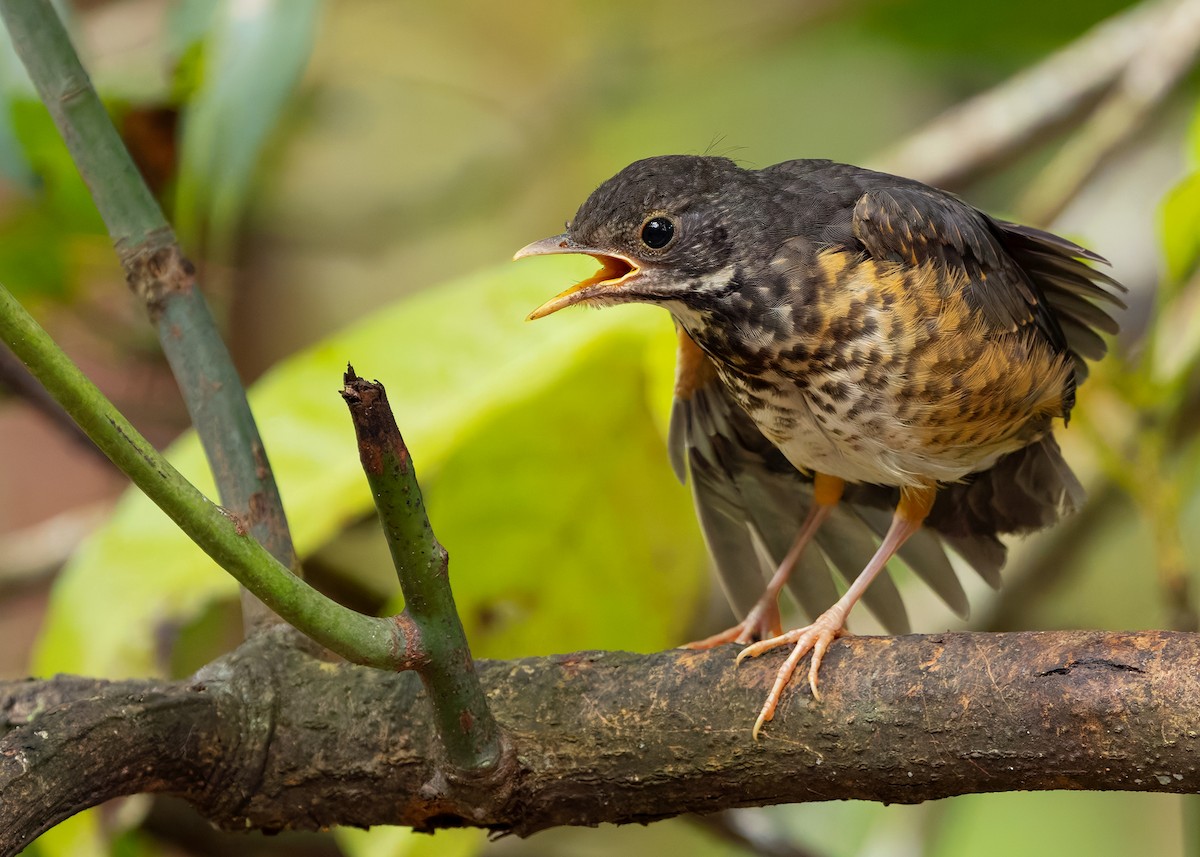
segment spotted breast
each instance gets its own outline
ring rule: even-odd
[[[715,341],[710,325],[679,319],[703,349],[726,356],[714,361],[719,375],[762,432],[775,443],[794,466],[858,482],[901,487],[953,482],[992,465],[1001,456],[1037,441],[1050,429],[1052,418],[1066,415],[1074,363],[1029,327],[996,330],[966,301],[963,276],[931,264],[912,266],[858,256],[846,251],[814,251],[806,241],[789,241],[772,264],[791,286],[786,321],[771,328],[757,326],[758,338],[731,349],[727,336]]]

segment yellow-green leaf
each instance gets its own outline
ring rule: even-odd
[[[663,378],[647,379],[647,367],[668,365],[646,351],[670,352],[672,336],[666,314],[647,308],[566,312],[532,325],[522,321],[527,310],[591,269],[584,260],[546,259],[491,270],[405,301],[279,365],[253,388],[251,398],[279,483],[298,551],[303,558],[331,540],[349,523],[373,513],[349,421],[338,392],[347,360],[364,376],[383,380],[427,494],[434,525],[449,549],[456,599],[485,652],[515,654],[581,645],[651,648],[677,641],[704,582],[702,546],[695,534],[686,491],[672,480],[645,390],[662,390]],[[234,583],[138,492],[123,497],[110,524],[89,541],[63,573],[54,591],[36,662],[38,672],[67,671],[110,678],[163,672],[162,640],[235,591]],[[207,492],[213,491],[198,444],[190,435],[169,451],[172,461]]]

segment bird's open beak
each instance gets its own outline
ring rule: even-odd
[[[531,256],[554,254],[585,254],[591,256],[601,263],[601,268],[592,276],[567,289],[531,312],[526,319],[536,320],[569,306],[584,302],[602,293],[619,288],[638,273],[639,269],[633,261],[623,256],[580,245],[564,234],[531,243],[518,251],[512,259],[517,260]]]

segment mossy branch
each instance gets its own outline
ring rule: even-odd
[[[1200,635],[1168,632],[1045,632],[844,638],[829,648],[822,701],[816,704],[802,683],[792,687],[763,741],[755,743],[749,730],[783,653],[734,667],[737,647],[641,655],[611,651],[478,664],[482,683],[512,746],[511,763],[485,784],[440,776],[441,752],[419,682],[410,675],[319,663],[290,647],[284,633],[262,634],[188,682],[94,682],[70,678],[0,685],[0,855],[8,855],[64,816],[118,795],[153,791],[184,797],[220,828],[242,831],[401,824],[425,830],[469,826],[524,836],[554,826],[647,822],[684,813],[775,803],[853,799],[910,803],[972,793],[1061,789],[1119,790],[1187,794],[1199,791],[1197,710],[1200,705]]]

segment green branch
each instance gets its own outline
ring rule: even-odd
[[[353,662],[384,669],[404,669],[414,667],[403,631],[393,620],[365,616],[326,598],[282,565],[253,538],[243,518],[213,504],[164,459],[82,373],[7,290],[0,285],[0,336],[100,449],[207,554],[275,612],[311,638]]]
[[[195,273],[117,134],[51,5],[45,0],[0,0],[0,11],[18,52],[66,143],[110,232],[131,288],[145,302],[213,470],[225,510],[214,505],[157,453],[71,362],[7,291],[0,287],[0,335],[103,452],[145,492],[199,546],[269,608],[316,641],[355,663],[393,670],[417,669],[428,687],[449,760],[460,769],[487,769],[501,758],[499,731],[483,697],[447,581],[445,550],[434,539],[398,430],[390,421],[396,444],[381,453],[378,470],[368,469],[408,603],[405,613],[389,620],[363,616],[324,597],[301,581],[278,491],[240,380],[195,280]],[[243,604],[249,625],[261,624],[270,617],[254,602]]]
[[[439,732],[451,763],[462,769],[483,769],[494,765],[501,757],[500,731],[489,709],[477,675],[449,584],[447,553],[432,531],[409,453],[396,424],[382,385],[361,380],[348,366],[342,394],[347,403],[356,430],[362,463],[373,495],[405,599],[405,610],[397,620],[405,626],[419,672],[431,699]]]
[[[48,0],[0,0],[0,11],[15,48],[63,138],[107,226],[131,288],[145,303],[212,469],[222,504],[245,521],[251,535],[285,566],[299,571],[279,493],[239,376],[204,299],[197,288],[193,265],[183,256],[170,227],[123,144]],[[248,628],[267,623],[272,617],[251,601],[244,601],[243,607]]]

